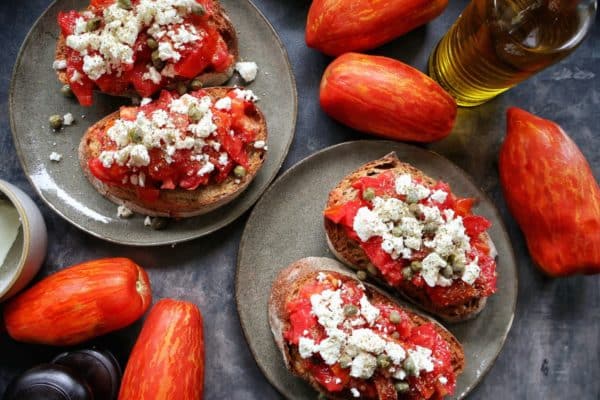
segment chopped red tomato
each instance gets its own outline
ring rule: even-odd
[[[73,34],[76,20],[81,15],[76,11],[72,10],[67,12],[60,11],[58,15],[58,23],[61,29],[62,34],[66,37]]]

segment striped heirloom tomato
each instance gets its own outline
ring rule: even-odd
[[[204,373],[204,345],[202,316],[197,306],[191,303],[169,299],[163,299],[154,306],[148,316],[131,354],[125,370],[119,395],[119,400],[199,400],[203,398]]]
[[[452,130],[456,118],[457,106],[453,98],[441,88],[438,84],[421,72],[399,61],[384,57],[347,53],[335,60],[326,70],[322,79],[320,90],[320,102],[324,111],[338,121],[355,129],[389,139],[418,142],[431,142],[445,138]]]
[[[4,319],[8,333],[14,339],[22,342],[61,346],[74,345],[130,325],[143,315],[151,303],[151,288],[147,273],[131,260],[124,258],[108,258],[83,263],[62,270],[46,278],[9,301],[4,308]]]
[[[571,275],[579,273],[588,274],[600,273],[600,188],[586,159],[577,146],[557,124],[513,107],[507,111],[507,135],[500,153],[499,164],[501,183],[509,209],[524,233],[529,251],[535,263],[547,274],[554,277]]]
[[[336,56],[351,51],[362,51],[377,47],[426,23],[440,15],[448,5],[448,0],[314,0],[309,11],[306,32],[306,42],[309,47],[314,48],[332,56]]]

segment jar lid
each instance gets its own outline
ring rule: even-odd
[[[84,380],[69,368],[61,365],[47,364],[41,364],[27,371],[13,380],[7,389],[2,400],[92,400],[94,399],[90,389]]]

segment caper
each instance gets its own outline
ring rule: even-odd
[[[394,310],[390,313],[389,318],[390,322],[396,324],[400,323],[402,319],[400,314],[398,311]]]
[[[436,232],[437,231],[437,227],[435,223],[426,223],[423,228],[423,232],[427,234],[432,234]]]
[[[132,9],[132,5],[131,0],[118,0],[117,3],[118,7],[119,7],[126,10],[130,10]]]
[[[200,4],[194,4],[193,6],[192,4],[191,10],[193,14],[199,16],[203,16],[206,12],[205,8]]]
[[[386,369],[387,368],[391,365],[391,360],[389,356],[382,354],[377,357],[377,366],[380,368]]]
[[[454,272],[452,267],[449,265],[448,265],[441,270],[441,274],[446,278],[448,278],[448,279],[452,277]]]
[[[194,104],[189,108],[188,113],[189,118],[194,122],[198,122],[203,116],[202,112],[198,109],[198,107]]]
[[[155,50],[152,54],[151,56],[152,62],[153,65],[156,70],[161,70],[164,68],[165,64],[165,63],[160,57],[158,50]]]
[[[413,214],[417,216],[420,215],[419,205],[417,203],[413,203],[409,205],[409,211]]]
[[[399,226],[395,226],[392,230],[391,232],[393,236],[398,237],[402,237],[403,233],[403,231],[401,227]]]
[[[408,392],[410,388],[408,383],[404,382],[396,382],[394,386],[396,392],[400,393],[404,393]]]
[[[377,268],[374,265],[370,264],[367,267],[368,273],[374,276],[377,276],[378,272]]]
[[[168,219],[166,218],[160,217],[156,217],[151,219],[151,228],[154,230],[165,230],[168,224]]]
[[[405,359],[403,363],[403,368],[407,374],[407,375],[414,376],[418,375],[418,371],[413,359],[409,357],[410,358]]]
[[[465,270],[465,266],[464,263],[460,262],[457,262],[452,266],[453,272],[457,274],[457,275],[461,275],[463,274]]]
[[[234,174],[237,178],[241,178],[245,177],[247,172],[245,168],[243,166],[239,165],[234,168]]]
[[[400,333],[396,331],[392,333],[391,336],[392,338],[397,340],[400,339]]]
[[[372,201],[375,197],[375,192],[373,188],[366,188],[363,192],[362,196],[364,200],[368,201]]]
[[[422,267],[422,263],[420,261],[416,261],[411,262],[410,267],[413,272],[417,272],[421,271]]]
[[[148,38],[146,42],[147,44],[150,49],[154,50],[158,49],[158,43],[154,38],[150,37],[151,38]]]
[[[61,94],[66,97],[73,97],[73,93],[71,88],[69,84],[62,86],[60,90]]]
[[[357,315],[359,311],[357,307],[355,305],[349,304],[343,308],[343,310],[344,316],[348,317]]]
[[[183,95],[186,94],[188,89],[186,83],[182,81],[179,81],[177,84],[177,93],[178,91],[179,95]]]
[[[201,79],[197,78],[196,78],[191,81],[190,80],[189,86],[190,90],[194,91],[199,90],[203,87],[203,83]]]
[[[137,128],[133,128],[128,131],[128,136],[131,142],[134,143],[138,143],[140,142],[142,138]]]
[[[98,17],[95,17],[87,21],[86,25],[86,29],[89,33],[90,32],[97,30],[100,26],[101,22],[101,19]]]
[[[356,275],[359,280],[363,281],[367,279],[367,275],[366,271],[362,270],[360,270],[356,272]]]
[[[402,275],[405,280],[409,280],[412,279],[413,275],[412,271],[410,267],[406,267],[402,269]]]
[[[320,394],[318,395],[317,400],[328,400],[327,396],[322,393],[318,393]]]
[[[345,369],[350,367],[352,363],[352,359],[349,355],[345,354],[339,358],[339,363],[341,367]]]
[[[60,129],[63,125],[63,118],[59,115],[53,115],[49,117],[49,122],[51,127],[56,130]]]

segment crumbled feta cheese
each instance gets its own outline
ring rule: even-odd
[[[74,70],[72,75],[70,79],[70,82],[73,83],[77,83],[81,84],[82,75],[76,70]]]
[[[64,70],[67,68],[67,61],[65,60],[55,60],[53,63],[52,68],[57,71]]]
[[[259,140],[255,142],[254,143],[254,148],[259,149],[264,149],[266,145],[266,142],[263,140]]]
[[[369,301],[366,296],[363,295],[360,300],[361,314],[371,326],[378,317],[380,313],[379,309],[372,305]]]
[[[352,333],[348,340],[348,344],[354,346],[359,349],[367,352],[377,354],[381,354],[384,350],[386,345],[386,341],[380,336],[371,329],[355,329]]]
[[[414,364],[418,372],[422,371],[429,372],[433,371],[434,367],[432,356],[432,350],[421,346],[416,346],[414,350],[409,348],[408,353],[408,358],[410,358]]]
[[[342,306],[343,303],[340,291],[325,290],[321,293],[312,295],[310,299],[312,308],[312,312],[317,318],[319,323],[326,328],[337,328],[337,326],[343,322],[344,316]]]
[[[224,153],[220,153],[219,158],[218,160],[219,164],[224,166],[228,164],[229,160],[228,153],[222,152]]]
[[[435,190],[430,196],[430,199],[435,202],[438,203],[443,203],[446,201],[448,194],[447,192],[437,189],[439,190]]]
[[[133,217],[133,211],[130,210],[130,209],[123,205],[119,205],[117,209],[117,215],[119,218],[126,219],[131,217],[132,215]]]
[[[243,79],[248,83],[255,80],[258,72],[258,65],[254,62],[239,62],[235,64],[235,68]]]
[[[59,162],[61,161],[63,156],[60,154],[56,152],[52,152],[49,157],[50,160],[54,162]]]
[[[466,265],[466,266],[461,278],[464,282],[470,285],[471,285],[476,281],[480,274],[481,270],[477,263],[477,259]]]
[[[164,61],[173,60],[175,63],[181,59],[181,54],[174,50],[170,42],[165,42],[163,41],[159,43],[158,52],[159,58]]]
[[[440,269],[444,268],[447,264],[445,260],[440,257],[437,253],[433,252],[428,254],[422,261],[422,266],[421,275],[429,287],[434,287],[438,283],[438,279],[440,276]]]
[[[143,98],[141,101],[140,105],[143,106],[150,104],[152,101],[152,99],[150,98]]]
[[[442,385],[446,385],[448,383],[448,379],[444,376],[440,376],[438,379],[439,381]]]
[[[406,198],[409,203],[413,203],[421,200],[428,197],[431,191],[423,185],[419,184],[413,182],[410,174],[402,174],[396,178],[395,183],[395,187],[397,194],[406,196]]]
[[[142,79],[145,80],[149,80],[153,82],[155,84],[160,84],[162,80],[162,76],[153,66],[149,66],[147,72],[142,75]]]
[[[318,347],[312,339],[304,337],[299,338],[299,352],[301,357],[305,359],[308,358],[312,357],[312,355],[318,351]]]
[[[90,79],[95,80],[99,79],[103,75],[107,72],[107,68],[106,64],[104,60],[101,56],[97,55],[92,56],[86,55],[84,58],[83,71]]]
[[[352,395],[354,396],[352,397],[358,398],[360,397],[360,393],[356,388],[351,388],[350,390]]]
[[[385,345],[385,352],[390,358],[393,364],[399,365],[406,357],[406,353],[403,347],[396,343],[389,341]]]
[[[381,236],[388,231],[388,227],[383,222],[376,213],[372,211],[367,207],[363,207],[358,210],[353,222],[353,228],[359,237],[363,242],[367,241],[374,236]]]
[[[74,117],[73,117],[72,113],[68,113],[63,116],[63,125],[68,126],[72,125],[74,121]]]
[[[256,102],[259,100],[257,96],[252,92],[252,90],[247,89],[245,90],[237,88],[233,90],[237,98],[245,100],[245,101]]]
[[[232,102],[230,97],[224,97],[220,99],[215,103],[215,108],[219,109],[220,110],[230,110]]]
[[[144,221],[144,225],[146,226],[150,226],[152,225],[152,221],[150,217],[148,216],[147,215]]]
[[[129,162],[132,167],[138,167],[145,166],[149,165],[150,161],[150,157],[148,151],[145,146],[141,145],[135,145],[131,147],[130,156],[130,160]]]
[[[364,379],[369,379],[373,374],[377,366],[376,361],[376,357],[368,353],[359,353],[353,360],[351,366],[350,376],[357,378]]]
[[[336,336],[330,336],[320,342],[319,347],[319,353],[321,357],[327,365],[333,365],[338,361],[340,356],[344,338],[342,334],[342,337]]]
[[[216,169],[215,168],[214,164],[210,162],[206,162],[206,164],[202,166],[198,172],[199,177],[200,176],[203,176],[212,172]]]

